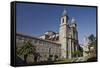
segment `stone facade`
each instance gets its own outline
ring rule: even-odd
[[[64,10],[61,17],[61,20],[59,32],[59,41],[61,44],[61,58],[69,58],[76,57],[71,53],[75,53],[73,52],[77,51],[78,47],[79,47],[78,40],[78,33],[76,28],[77,28],[75,17],[74,19],[73,17],[70,23],[69,20],[68,14],[66,10]]]
[[[17,47],[19,47],[23,46],[23,42],[27,39],[27,40],[30,39],[32,40],[33,47],[34,45],[36,48],[36,53],[37,51],[40,55],[41,57],[37,60],[40,61],[47,61],[50,55],[52,55],[52,59],[50,60],[54,61],[55,55],[58,56],[57,60],[59,60],[61,55],[61,50],[60,52],[61,48],[61,44],[56,43],[52,41],[44,40],[39,38],[26,35],[25,35],[18,33],[16,35],[16,43]],[[30,56],[30,57],[29,60],[27,61],[33,60],[31,59],[30,58],[34,57],[35,56]],[[22,58],[23,60],[23,57]]]

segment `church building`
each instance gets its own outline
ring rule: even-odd
[[[38,37],[34,37],[22,34],[16,33],[16,37],[17,35],[16,39],[19,40],[19,38],[26,39],[24,38],[33,39],[31,40],[35,41],[33,44],[37,46],[37,50],[36,48],[37,52],[39,52],[41,56],[42,57],[38,60],[41,61],[46,61],[48,60],[48,56],[49,58],[51,54],[52,56],[52,60],[54,60],[54,57],[55,55],[59,57],[58,58],[57,60],[66,59],[70,59],[76,57],[78,57],[78,55],[73,53],[76,52],[80,48],[78,40],[78,35],[77,26],[75,18],[72,18],[70,22],[70,20],[67,12],[64,8],[64,10],[61,15],[60,17],[59,32],[48,31],[43,34],[42,36]],[[18,43],[19,43],[19,41],[15,42]],[[36,41],[39,43],[35,43]],[[21,43],[23,43],[22,41]],[[17,46],[19,46],[18,44]]]
[[[50,31],[46,32],[45,34],[40,37],[40,38],[49,40],[54,41],[57,43],[61,44],[61,58],[71,58],[76,56],[72,54],[74,53],[74,52],[78,50],[79,46],[78,39],[78,34],[76,22],[75,18],[72,18],[70,23],[69,21],[69,17],[68,14],[66,10],[64,10],[62,14],[60,20],[61,18],[60,23],[59,32],[58,33]]]

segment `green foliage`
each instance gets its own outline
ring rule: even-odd
[[[88,38],[90,42],[91,43],[95,42],[96,38],[92,33]]]
[[[82,55],[82,52],[78,50],[73,52],[72,51],[73,56],[75,56],[78,55],[76,56]]]
[[[24,41],[21,47],[17,47],[16,51],[17,55],[21,56],[22,54],[24,57],[24,62],[27,63],[27,60],[26,60],[29,54],[33,54],[34,56],[34,61],[37,62],[37,60],[40,55],[40,54],[36,52],[36,47],[32,44],[32,40],[30,39],[28,40],[24,40]]]
[[[58,58],[58,56],[57,55],[54,56],[55,60],[55,62]]]
[[[64,59],[62,60],[53,62],[56,63],[64,63],[73,62],[73,59]]]
[[[89,55],[92,57],[96,57],[96,37],[92,34],[88,37],[89,41],[88,47],[89,49]]]
[[[89,41],[89,46],[88,44],[89,49],[89,51],[91,47],[95,48],[93,49],[96,50],[96,37],[92,34],[88,37]]]
[[[89,54],[89,51],[85,51],[85,53]]]
[[[53,55],[49,55],[48,60],[48,61],[52,61],[52,59]]]
[[[30,54],[36,52],[35,46],[32,44],[32,40],[25,40],[23,43],[22,47],[17,47],[16,51],[17,49],[17,55],[23,55]]]

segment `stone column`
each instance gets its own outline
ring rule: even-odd
[[[74,56],[74,42],[72,40],[71,44],[72,42],[72,50],[71,48],[72,55],[72,59]]]
[[[74,46],[76,47],[75,49],[77,52],[78,48],[77,50],[77,45]],[[78,55],[75,56],[78,57]]]
[[[71,59],[72,57],[72,43],[71,45],[72,41],[71,43],[71,37],[69,37],[68,44],[68,58]]]

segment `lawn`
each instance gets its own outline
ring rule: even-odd
[[[65,59],[54,62],[55,63],[63,63],[74,62],[78,59],[77,58],[74,58],[70,59]]]

